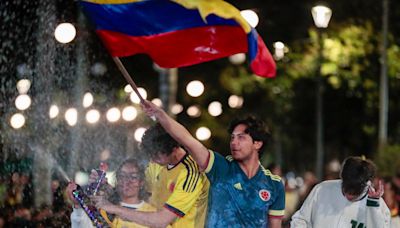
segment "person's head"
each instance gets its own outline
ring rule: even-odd
[[[140,199],[144,199],[147,193],[144,187],[145,178],[144,169],[138,161],[137,159],[131,158],[124,161],[119,167],[116,172],[116,189],[118,193],[120,198],[123,200],[128,198],[137,197]]]
[[[280,165],[274,162],[273,162],[267,166],[267,169],[271,171],[271,173],[275,175],[282,176],[282,170]]]
[[[176,149],[180,147],[179,143],[170,136],[162,127],[159,123],[158,123],[146,130],[142,138],[141,147],[142,151],[147,155],[155,162],[161,165],[168,165],[171,159],[171,155],[174,151]]]
[[[375,175],[376,171],[376,167],[373,162],[367,159],[359,157],[348,157],[343,163],[341,172],[340,176],[342,180],[342,191],[346,198],[350,201],[354,201],[367,194],[368,190]]]
[[[251,151],[257,151],[260,157],[262,152],[265,148],[270,138],[270,132],[268,128],[263,121],[259,120],[252,116],[249,116],[242,119],[236,119],[232,121],[228,129],[228,131],[231,135],[230,147],[233,158],[239,160],[243,159],[243,156]]]

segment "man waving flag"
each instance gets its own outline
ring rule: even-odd
[[[240,11],[228,3],[221,0],[82,0],[81,4],[89,17],[96,26],[96,31],[113,57],[122,57],[142,53],[149,55],[159,66],[166,68],[180,67],[187,66],[229,56],[238,53],[248,53],[250,68],[257,75],[264,77],[271,77],[275,76],[276,67],[273,59],[265,44],[254,28],[249,25],[240,14]]]

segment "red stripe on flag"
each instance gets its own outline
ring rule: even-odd
[[[260,76],[269,77],[274,77],[276,73],[276,65],[274,60],[272,56],[266,47],[264,42],[263,41],[260,36],[258,36],[257,45],[258,46],[257,50],[257,54],[253,61],[250,63],[250,67],[254,73]]]
[[[167,68],[180,67],[187,66],[224,57],[234,54],[243,52],[247,52],[247,38],[242,28],[237,26],[209,26],[182,30],[150,36],[135,37],[115,32],[103,30],[96,30],[99,35],[112,56],[123,57],[141,53],[148,54],[159,66]],[[259,70],[261,63],[255,61],[262,61],[257,57],[261,54],[262,57],[266,54],[259,52],[252,64],[252,69],[254,64],[255,69]]]

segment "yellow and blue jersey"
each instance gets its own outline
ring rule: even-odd
[[[210,151],[210,158],[205,172],[211,184],[209,196],[209,200],[207,222],[207,227],[268,227],[268,217],[283,217],[285,205],[285,197],[284,186],[279,176],[271,174],[271,172],[260,165],[259,169],[255,176],[249,179],[242,170],[237,162],[230,156],[226,158],[217,153]]]
[[[172,167],[162,167],[161,169],[154,164],[152,164],[148,167],[154,171],[148,170],[147,174],[156,174],[156,177],[147,177],[147,180],[154,181],[150,184],[152,192],[152,196],[150,202],[159,209],[163,207],[176,214],[178,218],[172,223],[172,227],[204,227],[207,208],[207,204],[209,183],[205,175],[201,173],[197,164],[190,155],[187,154],[179,163]]]

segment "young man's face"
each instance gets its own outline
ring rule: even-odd
[[[247,126],[243,124],[240,124],[236,126],[231,134],[230,147],[232,156],[234,159],[239,161],[246,160],[253,156],[257,156],[258,158],[258,151],[261,147],[262,146],[262,142],[258,141],[253,141],[253,140],[249,134],[244,131],[247,129]]]
[[[125,164],[119,171],[117,174],[117,189],[120,196],[123,200],[127,198],[135,197],[139,197],[139,192],[141,188],[143,185],[143,180],[140,178],[137,167],[131,164]]]
[[[349,201],[354,202],[358,201],[364,197],[367,193],[369,188],[369,185],[367,185],[364,189],[362,193],[360,194],[356,194],[346,193],[343,189],[342,192],[345,198]]]
[[[360,196],[358,195],[351,194],[345,193],[344,193],[345,198],[349,201],[354,201]]]

